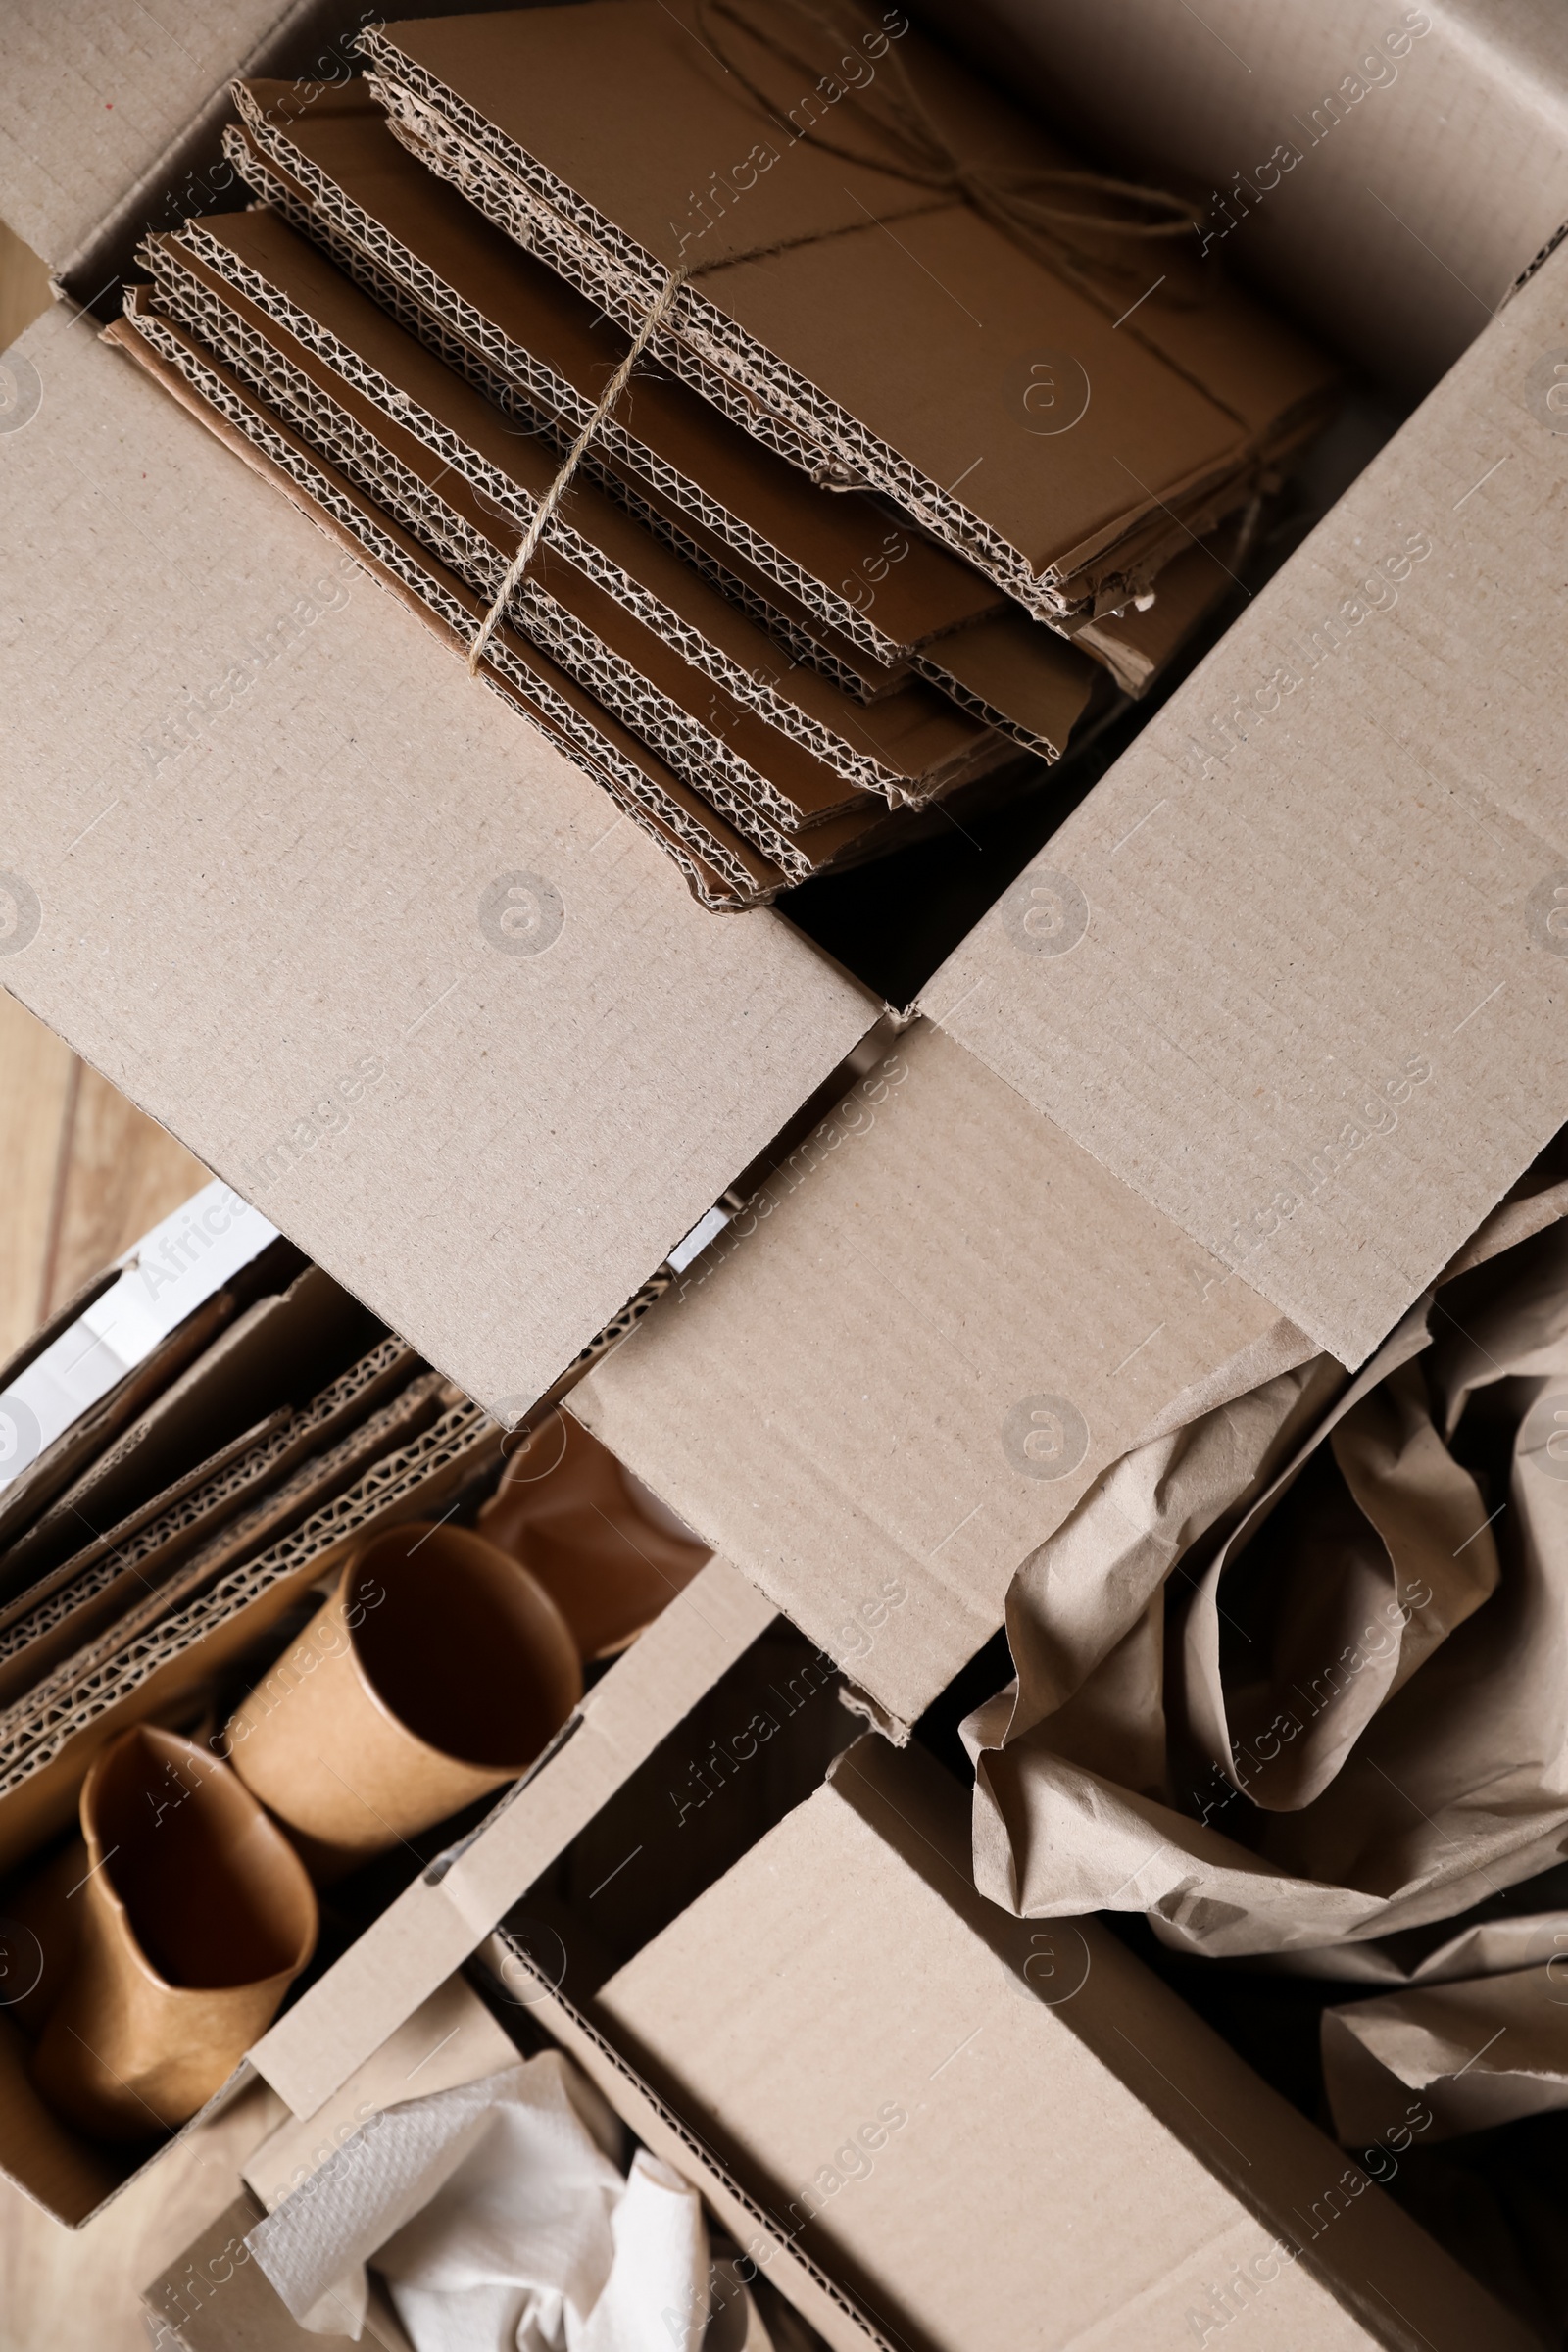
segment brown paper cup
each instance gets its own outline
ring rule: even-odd
[[[312,1956],[318,1926],[316,1897],[298,1856],[226,1764],[173,1733],[142,1725],[112,1741],[95,1760],[79,1799],[87,1874],[70,1899],[77,1917],[74,1966],[42,2034],[32,2066],[36,2087],[58,2112],[89,2134],[118,2141],[141,2138],[183,2124],[223,2083],[248,2047],[270,2025],[289,1984]]]
[[[351,1557],[332,1599],[229,1720],[228,1754],[247,1787],[299,1838],[317,1879],[324,1880],[428,1828],[523,1772],[569,1716],[583,1690],[578,1652],[560,1611],[526,1569],[467,1531],[413,1523],[373,1538]]]
[[[479,1514],[480,1533],[528,1568],[554,1598],[570,1626],[584,1660],[610,1657],[627,1646],[696,1575],[711,1554],[612,1454],[579,1424],[558,1411],[514,1450],[496,1494]]]

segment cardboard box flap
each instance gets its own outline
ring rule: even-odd
[[[1362,1361],[1568,1115],[1560,1038],[1568,975],[1568,805],[1561,794],[1563,538],[1568,521],[1568,249],[1546,262],[935,977],[922,1007],[1015,1089],[1348,1365]]]
[[[570,1409],[687,1522],[740,1568],[891,1715],[912,1722],[1001,1623],[1008,1579],[1105,1468],[1196,1383],[1217,1384],[1212,1404],[1312,1351],[1310,1342],[1174,1225],[938,1029],[908,1029],[620,1345],[570,1394]]]
[[[50,0],[16,0],[6,13],[7,71],[0,91],[0,216],[41,257],[63,272],[133,188],[149,175],[235,68],[266,37],[315,14],[314,0],[189,0],[170,22],[129,0],[115,0],[73,18],[68,28]]]
[[[0,661],[18,772],[49,776],[52,788],[7,806],[0,855],[15,918],[1,942],[3,983],[439,1366],[483,1401],[517,1412],[564,1368],[871,1025],[880,1007],[775,916],[708,916],[659,854],[593,784],[466,676],[421,626],[114,353],[55,312],[23,338],[44,387],[40,410],[3,444],[11,626]]]
[[[831,1779],[602,1988],[597,2006],[692,2129],[736,2153],[737,2169],[896,2340],[948,2351],[1122,2352],[1204,2340],[1253,2304],[1250,2338],[1281,2352],[1342,2352],[1375,2344],[1454,2352],[1481,2342],[1523,2352],[1532,2335],[1097,1922],[1052,1923],[1049,1936],[983,1903],[969,1881],[965,1791],[916,1747],[900,1756],[870,1737],[840,1757]],[[1228,2306],[1217,2295],[1241,2267],[1247,2288]]]

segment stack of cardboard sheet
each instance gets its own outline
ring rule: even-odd
[[[150,275],[110,334],[467,655],[476,672],[583,764],[668,850],[705,905],[736,908],[906,841],[956,795],[961,808],[1028,787],[1127,692],[1141,692],[1232,589],[1262,502],[1328,410],[1333,371],[1294,335],[1198,275],[1178,201],[1085,173],[892,13],[834,24],[810,12],[593,0],[586,7],[405,24],[363,36],[374,73],[335,93],[262,81],[238,85],[228,156],[261,203],[145,240]]]
[[[126,1263],[29,1349],[0,1396],[13,1475],[0,1484],[0,1868],[66,1820],[86,1759],[120,1722],[157,1712],[162,1692],[191,1704],[236,1650],[332,1568],[347,1530],[361,1531],[392,1506],[442,1496],[497,1445],[496,1425],[221,1184],[214,1184],[153,1233]]]

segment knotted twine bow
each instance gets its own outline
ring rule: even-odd
[[[695,0],[696,23],[711,53],[792,141],[805,140],[845,160],[966,203],[1024,251],[1082,285],[1086,271],[1115,266],[1076,249],[1065,232],[1088,230],[1145,239],[1182,236],[1199,224],[1199,213],[1173,193],[1083,170],[966,163],[948,145],[881,24],[869,27],[885,44],[874,65],[885,75],[876,105],[867,96],[874,82],[845,84],[842,95],[855,101],[889,141],[895,155],[870,155],[823,136],[817,124],[799,129],[739,65],[721,27],[721,19],[794,68],[818,79],[818,61],[799,56],[786,42],[775,20],[783,9],[845,51],[865,38],[865,20],[858,33],[806,0],[761,0],[769,18],[760,23],[754,0]],[[669,276],[538,507],[467,654],[468,672],[473,676],[579,466],[689,277],[783,249],[777,244],[739,254],[722,254],[696,268],[681,265]],[[1050,201],[1050,191],[1072,190],[1105,199],[1103,209],[1075,209]],[[1148,207],[1154,217],[1111,211],[1110,206]]]

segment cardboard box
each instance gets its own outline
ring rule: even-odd
[[[484,699],[273,499],[59,310],[18,347],[44,389],[5,453],[24,630],[13,639],[20,767],[60,779],[48,799],[11,812],[6,859],[24,888],[5,981],[464,1387],[510,1419],[541,1394],[870,1027],[878,1004],[773,912],[711,921],[574,770]],[[1162,1299],[1122,1352],[1163,1324],[1178,1386],[1235,1351],[1185,1322],[1219,1310],[1255,1329],[1284,1317],[1350,1362],[1360,1359],[1562,1121],[1548,1040],[1563,970],[1551,922],[1566,848],[1552,798],[1557,512],[1568,449],[1536,376],[1567,339],[1562,256],[1547,260],[922,995],[922,1057],[962,1071],[1038,1171],[1066,1156],[1108,1228],[1155,1216]],[[1092,1257],[1053,1296],[1021,1268],[1019,1313],[1041,1341],[1099,1315],[1108,1268]],[[1479,171],[1535,94],[1501,61],[1445,181]],[[483,928],[491,893],[521,878],[562,920],[544,952],[514,956]],[[1014,1522],[972,1571],[943,1570],[971,1647],[1019,1555]],[[68,261],[89,232],[46,179],[20,172],[9,212]],[[896,1245],[906,1291],[959,1279],[933,1217],[911,1198]],[[63,155],[105,102],[40,63],[42,144]],[[188,94],[149,61],[137,92],[170,144]],[[1536,185],[1497,244],[1528,269],[1551,194]],[[886,1460],[907,1397],[873,1394],[860,1468]],[[991,1409],[954,1439],[989,1476],[999,1440]],[[1006,1399],[1072,1395],[1072,1366],[1045,1363]],[[1358,246],[1343,262],[1372,301],[1388,257]],[[849,1427],[861,1396],[828,1378],[816,1397]],[[969,1139],[934,1128],[930,1146],[958,1180]],[[1405,150],[1390,137],[1389,202],[1403,206]],[[853,1361],[866,1336],[854,1330],[823,1358]],[[100,687],[78,687],[88,631]]]
[[[68,1830],[83,1778],[103,1743],[133,1721],[221,1723],[229,1692],[268,1672],[284,1623],[370,1530],[473,1505],[503,1469],[503,1432],[380,1327],[217,1182],[169,1219],[0,1371],[0,1397],[15,1423],[32,1400],[40,1452],[7,1490],[19,1519],[29,1488],[38,1516],[5,1555],[17,1589],[0,1632],[0,1864],[24,1922],[10,1961],[19,1977],[29,1955],[30,1864]],[[725,1562],[710,1560],[597,1681],[542,1757],[457,1844],[416,1869],[410,1884],[354,1898],[371,1927],[317,1977],[202,2114],[222,2113],[259,2072],[272,2071],[305,2116],[464,1959],[577,1828],[774,1620],[771,1605]],[[78,2227],[144,2163],[76,2137],[37,2098],[13,2020],[0,2018],[0,2066],[8,2083],[0,2123],[0,2171],[65,2224]],[[78,1495],[107,1534],[83,1548]],[[279,1397],[319,1391],[307,1409],[278,1406]],[[39,1913],[45,1971],[54,1948]],[[56,1520],[78,1531],[48,1543]]]
[[[1526,2345],[1533,2339],[1373,2184],[1092,1920],[1040,1929],[1004,1918],[972,1890],[964,1792],[917,1748],[901,1756],[869,1738],[841,1757],[828,1783],[601,1988],[591,2009],[705,2142],[727,2154],[762,2200],[896,2339],[952,2352],[997,2345],[1148,2347],[1206,2341],[1243,2317],[1271,2347]]]

